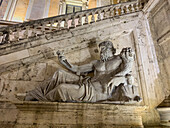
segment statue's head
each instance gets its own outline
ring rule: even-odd
[[[113,46],[112,42],[110,41],[104,41],[99,44],[100,52],[101,60],[105,61],[109,58],[107,57],[112,57],[116,52],[116,50]]]
[[[112,53],[115,54],[116,53],[116,49],[114,47],[112,42],[110,41],[104,41],[99,44],[99,48],[104,47],[107,49],[113,50],[112,51]]]

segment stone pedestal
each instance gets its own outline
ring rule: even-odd
[[[160,124],[164,126],[170,126],[170,96],[168,96],[157,108],[158,111],[160,115]]]
[[[16,102],[14,103],[20,111],[18,117],[15,127],[18,128],[25,127],[23,128],[34,127],[39,127],[43,128],[50,127],[78,127],[76,128],[83,127],[96,128],[101,127],[101,128],[105,127],[128,128],[143,128],[141,113],[143,111],[147,108],[143,106],[121,105],[106,104],[88,103],[69,103],[47,102],[29,102],[23,101],[25,102]]]

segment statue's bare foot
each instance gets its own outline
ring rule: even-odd
[[[20,100],[20,101],[24,101],[25,97],[26,97],[26,93],[17,93],[16,96],[16,98]]]
[[[37,101],[34,97],[30,95],[26,95],[25,99],[23,100],[26,101]]]
[[[142,98],[138,96],[135,96],[134,98],[134,102],[135,101],[139,102],[142,101]]]
[[[132,100],[133,99],[127,96],[123,96],[122,100],[123,98],[123,101],[128,102]]]

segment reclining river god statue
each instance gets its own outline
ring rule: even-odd
[[[25,101],[36,101],[34,100],[42,101],[50,101],[55,102],[53,101],[72,102],[92,102],[115,101],[119,101],[128,102],[133,101],[137,102],[141,101],[138,91],[137,87],[133,83],[133,78],[131,74],[134,60],[134,53],[130,47],[122,49],[121,53],[115,56],[116,50],[113,46],[112,42],[108,41],[105,41],[99,44],[100,52],[100,60],[94,60],[87,64],[79,66],[75,65],[69,63],[62,52],[57,51],[59,61],[68,69],[72,72],[59,69],[55,72],[52,78],[48,81],[43,83],[38,87],[26,93]],[[93,77],[84,74],[87,74],[91,72],[95,73]]]

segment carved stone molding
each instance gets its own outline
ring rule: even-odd
[[[79,103],[69,103],[47,102],[14,102],[14,103],[20,111],[18,117],[16,125],[16,127],[20,127],[37,126],[41,127],[42,126],[49,126],[62,127],[60,126],[69,127],[83,126],[86,127],[111,127],[115,126],[118,128],[128,128],[133,125],[133,128],[143,128],[141,113],[143,111],[148,107],[144,106],[138,106],[124,105],[102,104]]]

